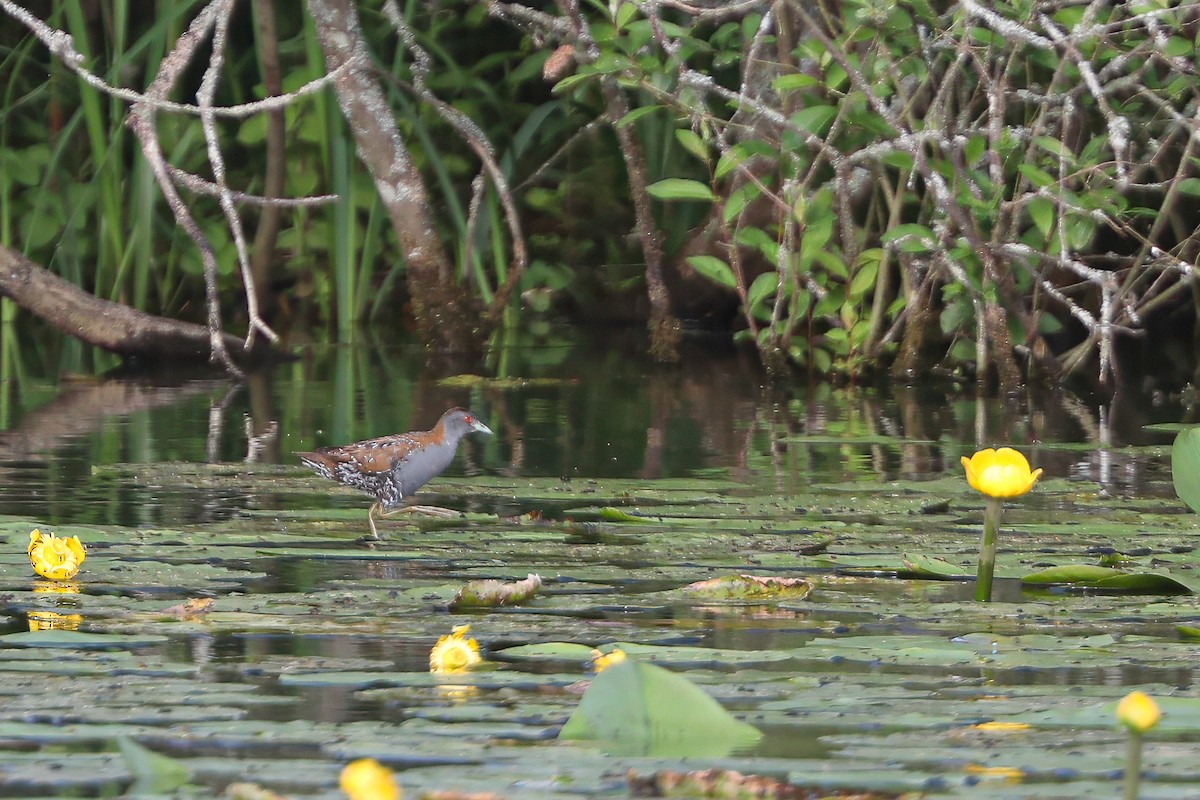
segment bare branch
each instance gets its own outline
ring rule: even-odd
[[[251,347],[257,333],[262,332],[271,342],[277,342],[279,337],[260,317],[258,303],[243,226],[225,179],[225,165],[215,121],[211,109],[223,62],[230,15],[233,8],[232,0],[224,3],[215,25],[209,64],[204,73],[197,96],[201,110],[200,119],[206,142],[210,165],[219,191],[219,201],[234,241],[245,292],[248,317],[247,348]]]

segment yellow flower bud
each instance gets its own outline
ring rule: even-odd
[[[370,757],[353,761],[344,768],[340,776],[339,783],[341,788],[351,800],[400,800],[402,793],[394,778],[392,771]]]
[[[970,459],[964,456],[961,460],[970,486],[985,495],[996,498],[1008,498],[1020,496],[1031,490],[1044,470],[1040,469],[1031,471],[1030,466],[1025,456],[1011,448],[1006,447],[998,449],[989,448],[976,452]]]
[[[1144,733],[1156,726],[1162,715],[1159,706],[1151,697],[1140,691],[1133,691],[1124,697],[1117,706],[1116,713],[1117,719],[1131,731],[1139,734]]]

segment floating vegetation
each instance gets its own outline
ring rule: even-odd
[[[1135,687],[1156,698],[1163,717],[1140,741],[1144,796],[1189,798],[1200,777],[1190,742],[1200,735],[1195,649],[1200,627],[1196,519],[1158,498],[1113,499],[1091,485],[1052,477],[1008,509],[997,545],[992,603],[973,601],[978,534],[986,503],[957,475],[930,481],[807,481],[799,492],[709,471],[703,480],[438,479],[427,488],[433,502],[466,510],[464,518],[387,529],[388,538],[368,548],[356,499],[342,509],[303,468],[187,465],[98,467],[116,478],[165,488],[255,485],[286,510],[260,507],[224,521],[168,529],[72,526],[87,546],[87,564],[68,584],[33,577],[26,551],[34,519],[0,519],[0,754],[5,760],[0,795],[118,794],[160,768],[186,791],[217,792],[227,784],[292,798],[334,797],[344,765],[368,758],[389,769],[408,796],[440,792],[559,798],[695,786],[824,791],[830,796],[1070,797],[1118,795],[1127,739],[1114,723],[1117,703]],[[458,626],[471,669],[430,673],[430,652]],[[154,756],[135,769],[121,737]],[[43,626],[48,614],[71,619],[75,630]],[[596,672],[595,658],[619,651],[627,656]]]

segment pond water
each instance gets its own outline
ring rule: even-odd
[[[1116,795],[1125,743],[1113,725],[1112,704],[1135,686],[1158,696],[1168,714],[1147,745],[1147,798],[1200,796],[1194,749],[1199,732],[1195,519],[1172,492],[1169,449],[1189,397],[1145,378],[1111,396],[1058,388],[1007,402],[958,386],[835,386],[802,377],[771,385],[744,354],[707,340],[691,343],[677,367],[647,363],[638,337],[544,331],[520,336],[473,367],[432,359],[414,347],[304,345],[292,361],[238,383],[210,375],[59,377],[65,356],[52,348],[3,368],[0,504],[0,796],[107,795],[124,792],[137,771],[112,742],[123,735],[188,767],[189,782],[160,796],[211,796],[240,780],[292,797],[336,797],[340,765],[367,755],[394,767],[408,791],[490,791],[506,797],[628,796],[627,769],[645,777],[719,766],[808,786],[995,797]],[[586,687],[590,648],[614,646],[686,676],[763,734],[756,745],[722,752],[564,743],[554,739]],[[431,425],[450,405],[470,406],[496,433],[466,440],[454,464],[420,499],[464,512],[463,518],[382,521],[383,543],[365,546],[367,497],[323,481],[298,465],[293,452]],[[1016,446],[1046,473],[1033,493],[1007,504],[994,604],[974,603],[972,580],[983,504],[964,482],[959,457],[994,444]],[[80,537],[89,549],[84,570],[67,586],[35,579],[24,551],[32,527]],[[683,586],[733,573],[811,581],[809,595],[724,599],[688,594]],[[543,589],[522,606],[451,612],[449,602],[468,580],[516,580],[538,573]],[[463,622],[482,647],[485,668],[460,675],[430,675],[431,646]],[[1103,564],[1149,578],[1114,591],[1029,580],[1049,567]],[[215,601],[196,614],[178,609],[189,598]]]
[[[771,384],[747,355],[714,341],[694,343],[679,366],[665,367],[645,360],[640,339],[574,335],[517,344],[482,368],[432,362],[416,347],[314,345],[299,349],[300,359],[254,375],[242,383],[204,376],[131,374],[102,380],[60,374],[53,364],[36,363],[18,380],[6,381],[0,440],[0,513],[31,515],[52,525],[87,522],[129,525],[198,523],[270,504],[269,487],[253,485],[148,487],[91,473],[94,465],[155,462],[297,464],[293,452],[429,426],[447,406],[472,406],[500,435],[468,444],[447,475],[486,474],[528,477],[660,479],[722,474],[747,478],[750,455],[772,453],[771,468],[778,491],[794,490],[812,481],[926,479],[959,470],[958,458],[980,446],[1009,444],[1021,448],[1053,475],[1096,481],[1112,493],[1143,493],[1161,479],[1162,462],[1147,462],[1134,447],[1169,444],[1174,432],[1146,430],[1147,424],[1178,422],[1186,416],[1179,397],[1156,387],[1118,392],[1113,398],[1060,391],[1034,392],[1017,404],[976,395],[967,387],[843,386],[795,379]],[[297,498],[299,502],[357,506],[362,498],[334,493],[326,498]]]

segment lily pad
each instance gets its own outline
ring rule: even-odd
[[[812,583],[804,579],[741,574],[743,575],[729,575],[690,584],[679,591],[685,596],[708,600],[723,600],[760,601],[774,599],[800,600],[808,596],[813,587]]]
[[[1030,584],[1068,584],[1093,588],[1149,594],[1194,594],[1200,591],[1200,577],[1174,575],[1167,572],[1128,572],[1112,568],[1080,564],[1050,568],[1024,576],[1021,581]]]
[[[652,664],[627,659],[604,670],[596,676],[559,735],[560,739],[597,741],[610,751],[646,755],[699,756],[717,756],[752,747],[762,736],[756,728],[736,719],[710,697],[684,677]]]
[[[133,634],[94,634],[65,630],[43,630],[0,635],[0,646],[38,648],[100,649],[101,650],[137,648],[163,644],[167,641],[165,636],[150,634],[137,635]]]
[[[1195,512],[1200,514],[1200,426],[1186,428],[1178,433],[1171,448],[1171,473],[1176,494]]]
[[[483,581],[473,581],[465,585],[450,602],[450,609],[455,610],[469,608],[486,608],[521,604],[532,598],[542,586],[542,579],[536,574],[531,573],[524,581],[504,582],[491,580]]]

